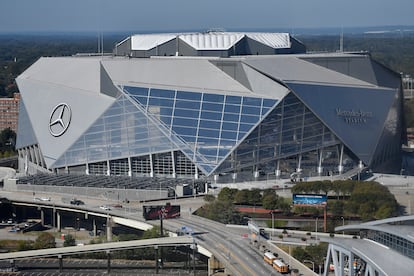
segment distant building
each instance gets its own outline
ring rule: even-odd
[[[70,173],[183,178],[206,178],[219,182],[234,182],[263,179],[270,175],[289,178],[293,174],[301,178],[309,176],[339,174],[367,167],[377,172],[399,172],[401,163],[401,145],[406,142],[404,119],[402,110],[403,98],[401,75],[378,63],[366,53],[341,53],[305,54],[305,46],[288,34],[270,33],[206,33],[135,35],[117,44],[113,56],[85,56],[41,58],[16,79],[22,98],[16,147],[19,153],[19,167],[33,173],[30,168],[58,173]]]
[[[13,98],[0,98],[0,131],[4,129],[9,128],[15,132],[17,132],[18,118],[19,114],[19,110],[20,94],[18,93],[14,93]]]

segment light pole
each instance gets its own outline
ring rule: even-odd
[[[344,228],[344,217],[343,216],[341,217],[342,221],[342,225]],[[343,237],[344,235],[344,230],[343,232]]]
[[[272,233],[271,238],[273,241],[274,231],[274,212],[272,209],[271,213],[272,219],[272,230],[271,235]]]
[[[313,261],[307,260],[303,260],[303,263],[307,262],[312,264],[312,270],[314,273],[315,269],[315,263]]]

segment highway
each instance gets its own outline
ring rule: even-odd
[[[173,204],[181,204],[182,217],[177,219],[164,220],[164,229],[174,232],[184,225],[190,227],[196,232],[209,232],[205,234],[194,236],[195,243],[209,250],[226,268],[226,272],[231,275],[279,275],[271,266],[264,263],[262,253],[250,243],[250,239],[243,237],[242,233],[247,233],[246,230],[234,229],[229,228],[222,224],[193,215],[190,213],[205,203],[202,198],[188,198],[186,199],[168,200]],[[50,197],[50,202],[41,202],[33,200],[33,195],[29,192],[19,192],[1,191],[0,196],[9,198],[10,200],[27,201],[34,204],[45,205],[63,206],[73,209],[92,209],[99,213],[114,215],[122,217],[127,217],[139,221],[144,221],[142,214],[142,204],[131,202],[128,207],[105,210],[98,208],[103,204],[108,204],[107,199],[95,198],[85,198],[80,195],[76,197],[85,202],[85,205],[79,206],[71,205],[67,203],[62,203],[62,198],[69,196],[66,194],[36,194],[37,197],[45,196]],[[163,204],[166,202],[152,202],[145,205],[158,205]],[[160,221],[148,221],[147,223],[159,225]]]
[[[207,232],[207,233],[195,236],[195,242],[206,248],[228,268],[232,275],[269,275],[276,272],[270,266],[265,264],[261,253],[251,245],[249,238],[244,238],[239,230],[231,229],[222,224],[192,215],[187,217],[171,220],[165,220],[164,225],[170,229],[178,229],[182,226],[188,226],[195,232]]]

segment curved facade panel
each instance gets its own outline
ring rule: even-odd
[[[343,173],[362,164],[375,170],[384,166],[386,160],[399,158],[399,146],[403,138],[400,129],[403,123],[401,108],[400,87],[393,87],[395,74],[390,71],[373,68],[369,77],[358,77],[356,67],[371,68],[374,64],[368,56],[361,60],[361,55],[334,54],[325,56],[297,55],[248,56],[227,58],[185,57],[164,57],[135,59],[116,57],[75,57],[41,59],[16,79],[21,93],[22,106],[17,143],[21,164],[28,165],[33,164],[46,170],[60,172],[80,168],[90,174],[140,175],[178,177],[209,177],[231,181],[257,178],[263,175],[289,176],[293,173],[300,173],[304,176]],[[351,73],[337,68],[337,60],[344,57],[354,65]],[[388,78],[388,81],[372,83],[372,79]],[[377,83],[386,83],[388,87],[380,87]],[[51,131],[52,127],[62,131]],[[66,69],[58,72],[62,66]]]

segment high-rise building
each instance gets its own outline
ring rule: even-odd
[[[19,110],[20,94],[18,93],[14,93],[12,98],[0,98],[0,131],[9,128],[15,132],[17,132]]]

